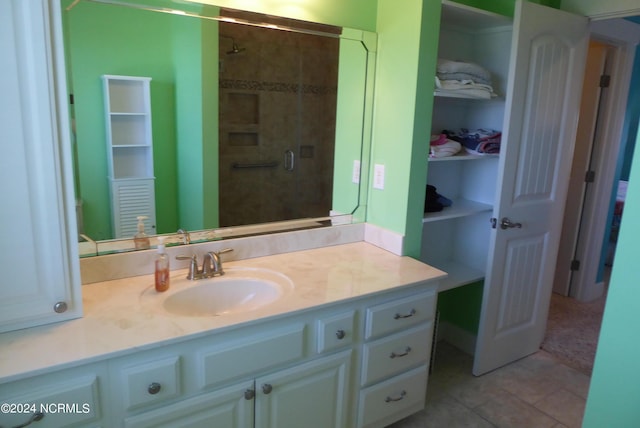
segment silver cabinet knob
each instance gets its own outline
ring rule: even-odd
[[[246,400],[250,400],[254,398],[255,396],[255,391],[252,389],[246,389],[244,393],[244,397]]]
[[[344,330],[340,329],[336,331],[336,335],[337,339],[341,340],[345,338],[346,336],[346,332]]]
[[[272,392],[273,388],[271,384],[263,384],[262,386],[262,390],[264,394],[269,394]]]
[[[63,313],[67,311],[68,307],[66,302],[62,301],[56,303],[53,308],[56,313]]]
[[[148,393],[154,395],[160,392],[161,388],[161,384],[160,384],[156,382],[152,382],[148,387]]]

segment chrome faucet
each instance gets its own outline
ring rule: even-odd
[[[195,280],[224,275],[224,271],[222,265],[221,254],[233,251],[230,247],[216,252],[209,252],[204,255],[202,269],[198,269],[197,255],[188,256],[180,255],[176,256],[176,260],[190,260],[189,270],[186,278],[189,280]]]
[[[222,265],[222,261],[220,255],[228,252],[233,251],[230,247],[217,252],[209,252],[205,254],[203,262],[203,277],[207,278],[208,277],[219,276],[224,275],[224,271]]]
[[[177,230],[177,234],[180,235],[182,235],[183,244],[186,245],[190,243],[190,236],[189,232],[181,228]]]

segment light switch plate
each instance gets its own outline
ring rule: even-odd
[[[352,177],[352,182],[358,184],[360,181],[360,171],[361,165],[360,160],[354,160],[353,164]]]
[[[382,190],[384,189],[385,175],[385,166],[381,164],[375,164],[374,169],[374,175],[373,188]]]

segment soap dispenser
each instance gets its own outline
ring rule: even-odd
[[[169,258],[165,252],[165,237],[158,237],[157,254],[155,262],[155,287],[156,291],[161,292],[168,291],[170,284],[170,277]]]
[[[150,249],[150,241],[148,236],[145,232],[144,220],[148,218],[147,216],[137,216],[138,223],[137,224],[137,232],[134,238],[134,243],[135,249]]]

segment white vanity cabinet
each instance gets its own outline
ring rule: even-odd
[[[34,426],[40,428],[85,427],[111,426],[109,397],[107,388],[108,380],[106,363],[96,363],[3,384],[0,384],[0,402],[3,407],[0,412],[0,427],[7,427],[21,426],[33,419]],[[41,417],[36,415],[40,413]]]
[[[432,290],[367,307],[366,314],[360,383],[362,388],[359,395],[359,401],[357,427],[383,427],[420,410],[424,407],[434,325],[436,298],[436,293]]]
[[[339,428],[348,426],[349,407],[352,401],[350,395],[352,388],[350,383],[351,351],[345,351],[334,355],[328,356],[265,376],[256,379],[255,428],[297,428],[302,426],[313,428]]]
[[[323,428],[348,426],[352,389],[351,375],[352,351],[349,347],[339,352],[318,357],[315,351],[313,324],[315,320],[312,314],[268,323],[261,326],[241,328],[231,333],[222,334],[117,359],[110,362],[111,382],[117,392],[113,397],[116,419],[122,420],[125,427],[179,427],[206,426],[278,428],[301,426]]]
[[[64,64],[51,62],[55,44],[51,37],[61,36],[59,30],[49,20],[48,2],[40,0],[9,0],[0,2],[0,56],[4,59],[0,73],[0,139],[2,143],[2,155],[0,159],[0,191],[3,207],[0,211],[2,234],[0,241],[2,284],[0,288],[0,332],[56,322],[78,317],[82,314],[82,304],[74,213],[71,209],[74,205],[70,148],[66,126],[60,126],[68,118],[65,100],[56,97],[56,88],[50,86],[56,75],[64,75]]]
[[[58,403],[71,407],[72,412],[48,414],[34,426],[140,428],[146,427],[321,428],[382,427],[424,408],[438,281],[430,281],[348,300],[203,332],[162,344],[145,344],[93,363],[0,384],[0,401],[19,404]],[[0,413],[0,426],[11,426],[25,423],[34,412],[18,415]]]

